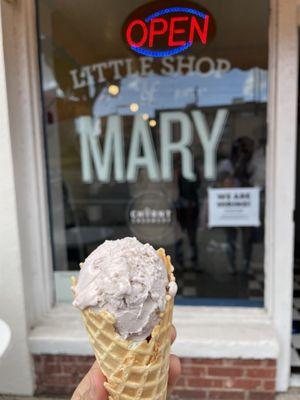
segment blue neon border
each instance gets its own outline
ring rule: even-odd
[[[163,15],[175,12],[185,12],[191,14],[196,15],[204,19],[205,19],[206,15],[206,14],[202,12],[191,8],[183,7],[171,7],[161,10],[160,10],[152,14],[145,18],[145,22],[148,22],[157,17]]]
[[[178,47],[174,49],[162,51],[155,51],[147,49],[131,46],[131,49],[140,54],[143,55],[154,57],[165,57],[178,54],[179,53],[189,48],[192,44],[191,42],[187,42],[185,45]]]
[[[173,49],[162,51],[156,51],[148,49],[138,47],[134,46],[131,46],[131,49],[137,53],[145,56],[156,57],[166,57],[178,54],[192,46],[192,42],[187,42],[186,44]],[[145,18],[145,22],[147,23],[153,19],[159,16],[164,15],[175,12],[185,12],[191,14],[196,15],[204,19],[206,18],[206,14],[200,11],[191,8],[185,7],[170,7],[156,12],[152,14]]]

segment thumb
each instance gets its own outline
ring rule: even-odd
[[[96,361],[91,368],[79,384],[75,390],[72,396],[71,400],[107,400],[108,395],[104,387],[104,383],[106,380]]]

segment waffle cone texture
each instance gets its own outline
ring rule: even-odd
[[[167,392],[170,346],[170,339],[172,323],[173,303],[173,298],[167,294],[165,311],[160,314],[160,323],[154,327],[151,334],[151,339],[138,342],[122,339],[115,329],[115,319],[110,313],[104,310],[97,313],[92,308],[87,308],[81,311],[84,323],[98,363],[107,380],[105,387],[109,395],[109,400],[165,400],[167,397]],[[173,268],[171,264],[170,257],[166,255],[164,249],[159,249],[157,252],[164,262],[167,270],[169,281],[174,281]]]

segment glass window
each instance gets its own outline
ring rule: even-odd
[[[57,301],[69,301],[69,276],[95,247],[104,241],[130,235],[159,247],[164,247],[172,257],[179,286],[178,303],[185,304],[244,306],[263,306],[264,255],[265,160],[267,134],[266,123],[268,64],[268,32],[269,2],[260,0],[207,0],[191,2],[177,0],[161,2],[102,0],[37,0],[41,74],[51,226]]]

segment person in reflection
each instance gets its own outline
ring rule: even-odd
[[[250,181],[251,175],[251,171],[249,167],[253,155],[254,147],[254,142],[251,138],[244,136],[235,140],[232,147],[230,159],[223,160],[219,163],[218,170],[218,186],[223,188],[238,187],[247,187],[252,186]],[[246,274],[251,274],[250,268],[252,252],[253,238],[253,227],[243,227],[239,228],[235,227],[224,227],[227,241],[227,253],[229,264],[229,272],[232,274],[236,274],[237,270],[236,265],[236,254],[238,235],[238,230],[240,229],[242,238],[243,260],[242,272]]]
[[[196,179],[193,181],[187,179],[183,176],[180,162],[178,162],[176,172],[178,191],[178,198],[176,202],[176,215],[182,232],[186,232],[188,238],[190,250],[190,259],[195,267],[197,266],[198,256],[197,234],[199,210],[198,191],[200,184],[200,180],[198,172],[195,170]],[[176,242],[175,249],[175,255],[176,261],[179,265],[183,266],[184,261],[183,242],[182,238]]]

